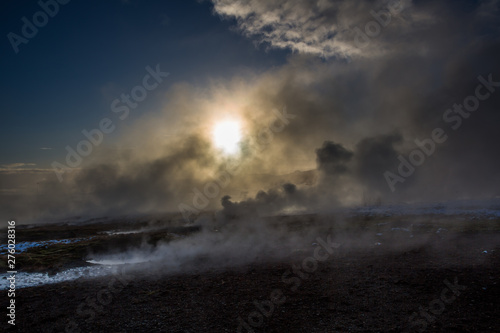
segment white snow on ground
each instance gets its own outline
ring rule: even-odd
[[[59,272],[54,275],[50,276],[46,273],[35,273],[19,272],[15,275],[16,289],[43,285],[46,284],[53,284],[68,281],[72,281],[81,278],[92,278],[104,276],[112,273],[113,271],[110,266],[91,266],[89,267],[78,267]],[[9,282],[7,278],[12,275],[8,273],[0,273],[0,290],[4,290],[9,289]]]
[[[128,264],[133,264],[149,262],[150,261],[149,259],[144,257],[139,257],[141,258],[115,258],[97,259],[87,260],[88,263],[100,265],[105,265],[110,266]]]
[[[472,200],[456,201],[437,203],[422,203],[406,204],[375,206],[368,206],[352,208],[349,211],[354,214],[383,215],[389,216],[408,215],[456,215],[471,216],[474,218],[480,218],[493,219],[500,218],[500,199],[493,199],[491,200]]]
[[[89,238],[67,239],[57,240],[53,240],[33,242],[20,242],[15,244],[15,253],[21,253],[31,248],[40,247],[44,247],[56,244],[69,244],[91,239],[94,237]],[[8,244],[0,244],[0,255],[4,255],[8,253]]]
[[[164,229],[164,227],[155,227],[157,228],[147,227],[149,228],[145,228],[130,230],[112,230],[108,231],[100,232],[101,234],[112,235],[121,235],[134,234],[150,232],[158,231]]]
[[[135,234],[143,232],[146,232],[143,230],[137,230],[119,231],[114,230],[110,231],[101,232],[102,234],[111,235],[120,235]]]

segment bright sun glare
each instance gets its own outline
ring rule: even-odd
[[[241,140],[241,133],[240,122],[233,120],[225,120],[227,121],[217,122],[213,130],[213,140],[215,147],[221,149],[224,153],[229,154],[234,154],[238,152],[239,148],[239,144]]]

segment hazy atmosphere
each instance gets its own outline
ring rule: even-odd
[[[78,13],[76,17],[55,17],[25,44],[18,32],[2,44],[3,122],[1,153],[1,211],[4,218],[21,217],[31,221],[54,216],[173,211],[183,204],[192,207],[197,188],[202,194],[209,183],[207,208],[221,208],[221,198],[229,194],[233,201],[245,200],[241,193],[253,198],[258,191],[278,190],[275,185],[283,177],[296,186],[297,195],[284,206],[323,206],[360,204],[364,194],[388,202],[491,198],[499,195],[500,163],[497,148],[500,138],[496,128],[500,119],[496,90],[500,89],[498,3],[494,1],[462,2],[402,1],[386,12],[389,3],[381,1],[278,1],[150,2],[146,5],[125,1],[62,4],[60,10],[66,16]],[[212,136],[218,122],[234,121],[238,137],[221,139],[234,142],[234,152],[218,148]],[[18,25],[16,12],[36,11],[37,7],[3,4],[4,26],[12,29]],[[189,26],[182,18],[203,17]],[[75,18],[97,16],[83,25]],[[225,175],[231,162],[239,171]],[[124,30],[117,27],[133,17],[133,21]],[[298,177],[297,172],[310,172],[308,177]],[[438,129],[437,141],[433,140],[433,131]],[[397,171],[403,159],[403,174]],[[110,46],[105,40],[118,40]]]
[[[484,263],[484,276],[494,276],[498,257],[463,260],[457,249],[493,253],[498,245],[498,225],[500,217],[500,0],[445,1],[409,0],[174,0],[164,1],[112,0],[106,1],[32,0],[1,2],[0,26],[4,36],[0,49],[2,131],[0,135],[0,220],[15,221],[18,248],[54,244],[77,244],[70,254],[59,254],[59,264],[35,255],[17,258],[27,277],[20,288],[33,288],[31,274],[47,274],[45,283],[74,283],[59,273],[81,267],[105,269],[106,263],[121,262],[128,271],[152,270],[167,287],[184,282],[164,277],[174,274],[212,274],[203,279],[256,282],[270,270],[277,271],[293,257],[327,243],[326,253],[341,258],[334,265],[348,265],[362,251],[381,249],[381,256],[411,255],[418,262],[440,262],[428,270]],[[197,317],[197,329],[180,323],[169,331],[310,332],[457,331],[472,332],[476,326],[446,326],[449,321],[425,321],[426,326],[405,315],[402,326],[382,326],[383,316],[364,326],[351,322],[326,329],[322,324],[288,327],[279,321],[253,325],[244,309],[236,307],[230,318],[203,326],[204,320]],[[51,313],[58,318],[56,331],[99,331],[119,327],[113,322],[85,321]],[[168,331],[166,326],[149,322],[143,326],[122,326],[121,331]],[[380,260],[361,256],[358,273],[347,268],[339,277],[355,276]],[[431,295],[415,291],[416,299],[400,303],[427,304],[436,292],[426,289]],[[405,281],[404,274],[387,267],[379,271]],[[486,232],[473,240],[460,238],[472,230]],[[482,333],[499,326],[483,318]],[[234,267],[245,267],[241,277],[232,276]],[[316,287],[329,280],[321,270]],[[90,276],[104,276],[110,272],[94,270]],[[25,322],[26,332],[37,322]],[[329,250],[342,247],[342,255]],[[434,274],[442,285],[441,272]],[[442,229],[451,235],[442,239]],[[76,308],[79,295],[70,305]],[[212,273],[223,267],[228,272]],[[474,282],[472,274],[463,278]]]

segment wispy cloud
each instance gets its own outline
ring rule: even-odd
[[[403,0],[398,2],[398,17],[393,16],[390,25],[385,28],[384,38],[377,38],[376,42],[371,43],[370,52],[365,49],[361,49],[355,45],[356,32],[355,28],[363,29],[367,23],[376,19],[371,12],[389,13],[388,1],[350,1],[316,0],[311,1],[293,0],[278,0],[274,1],[260,0],[239,1],[235,0],[212,0],[215,12],[225,18],[236,19],[238,28],[244,35],[255,39],[260,43],[266,43],[275,48],[291,49],[296,52],[318,55],[324,57],[350,57],[356,55],[365,57],[387,51],[396,35],[394,32],[398,32],[400,41],[404,41],[405,34],[411,31],[410,27],[420,22],[425,17],[412,10],[412,0]]]
[[[33,167],[37,165],[34,163],[10,163],[12,164],[8,164],[0,165],[4,168],[9,169],[18,169],[20,168]]]

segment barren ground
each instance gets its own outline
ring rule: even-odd
[[[242,266],[174,274],[151,274],[147,271],[125,275],[110,289],[112,277],[68,282],[20,289],[16,291],[16,328],[19,332],[183,332],[416,332],[420,330],[430,332],[498,332],[500,328],[499,298],[500,294],[500,237],[498,220],[479,221],[461,217],[468,224],[453,228],[454,217],[436,220],[414,231],[415,237],[425,237],[425,244],[397,250],[391,243],[410,241],[403,237],[388,236],[390,228],[407,226],[410,220],[375,217],[356,217],[356,224],[349,224],[349,232],[355,233],[357,228],[377,230],[384,227],[381,244],[355,248],[341,247],[310,272],[292,272],[293,265],[301,265],[304,259],[313,254],[314,247],[302,249],[279,261],[262,261]],[[110,236],[98,232],[125,227],[118,221],[114,224],[90,224],[82,226],[46,226],[17,230],[19,241],[96,236],[82,243],[53,245],[46,248],[34,248],[19,256],[19,270],[56,272],[67,268],[85,264],[84,257],[90,252],[106,251],[110,246],[117,248],[140,242],[137,234]],[[199,231],[196,227],[170,227],[149,234],[148,241],[153,244],[160,239],[168,239],[173,231],[188,236]],[[271,222],[285,223],[292,229],[299,230],[314,222],[314,218],[280,217]],[[436,235],[437,226],[448,227],[445,236]],[[4,289],[0,294],[3,310],[8,298]],[[455,284],[454,292],[443,290]],[[12,330],[4,318],[3,327]],[[419,221],[430,221],[431,218],[419,217]],[[378,227],[382,220],[390,224]],[[134,223],[134,229],[142,223]]]

